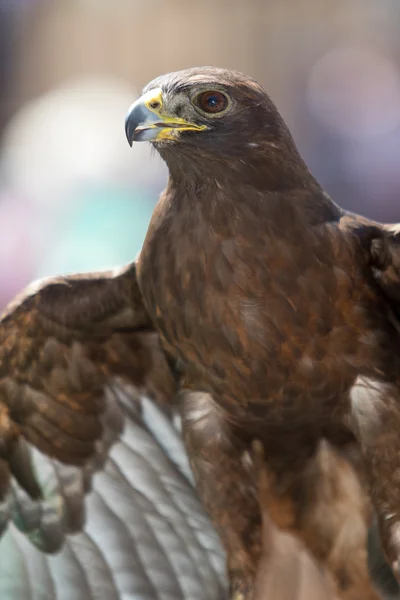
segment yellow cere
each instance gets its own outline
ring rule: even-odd
[[[161,110],[163,103],[162,93],[161,88],[157,88],[150,90],[145,94],[144,94],[141,99],[148,109],[152,112],[156,114],[161,116],[159,111]],[[157,106],[153,109],[154,104]]]

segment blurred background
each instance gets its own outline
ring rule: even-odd
[[[382,221],[400,221],[400,0],[203,0],[197,3],[186,0],[0,0],[0,307],[31,280],[50,274],[107,268],[132,260],[140,249],[153,207],[166,179],[166,169],[145,143],[128,147],[124,132],[124,114],[144,84],[159,74],[191,66],[208,64],[238,69],[258,79],[266,87],[287,122],[308,165],[333,198],[343,206]]]

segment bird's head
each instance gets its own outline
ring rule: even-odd
[[[203,144],[209,146],[213,144],[217,145],[226,142],[229,147],[233,140],[240,143],[242,135],[249,138],[265,126],[268,119],[268,96],[259,84],[238,72],[208,67],[200,67],[172,73],[156,78],[145,87],[142,96],[130,107],[126,119],[126,134],[130,145],[134,141],[150,141],[156,144],[166,142]]]
[[[135,141],[150,141],[169,165],[171,171],[178,161],[180,166],[184,165],[185,171],[192,170],[211,163],[215,166],[214,173],[218,164],[241,173],[242,180],[251,177],[254,181],[254,170],[264,174],[268,168],[275,169],[274,178],[282,176],[281,170],[297,168],[304,174],[304,164],[298,154],[290,133],[275,106],[260,84],[237,71],[210,67],[197,67],[157,77],[144,88],[142,96],[131,105],[126,117],[125,130],[130,145]],[[289,181],[288,174],[281,178]]]

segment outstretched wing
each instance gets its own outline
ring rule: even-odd
[[[163,410],[150,399],[142,397],[135,403],[123,384],[117,392],[124,411],[125,425],[123,434],[113,447],[104,467],[93,479],[92,493],[87,497],[87,519],[81,532],[67,538],[61,551],[54,556],[46,555],[35,548],[12,524],[0,540],[0,598],[7,600],[162,600],[221,600],[226,597],[225,556],[218,537],[197,496],[183,442],[177,428]]]
[[[123,415],[113,390],[120,376],[132,384],[134,391],[147,393],[161,403],[170,400],[174,393],[174,381],[146,312],[137,282],[135,263],[121,270],[49,279],[32,285],[8,306],[0,322],[0,529],[12,518],[18,527],[27,533],[33,542],[45,551],[55,551],[61,546],[65,532],[80,530],[84,519],[84,495],[89,488],[92,474],[103,465],[110,447],[123,430]]]

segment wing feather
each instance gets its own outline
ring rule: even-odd
[[[113,390],[121,377],[131,384],[132,402],[137,394],[145,393],[162,404],[171,403],[175,389],[175,383],[145,308],[137,282],[135,263],[119,270],[48,279],[31,285],[7,306],[0,321],[0,531],[5,528],[10,518],[42,550],[49,552],[59,550],[66,533],[80,530],[85,519],[84,496],[91,488],[92,475],[104,465],[111,447],[123,431],[123,411]]]
[[[375,279],[388,299],[394,302],[396,306],[396,311],[400,316],[400,224],[385,227],[383,231],[383,235],[373,240],[371,244],[371,262]]]

